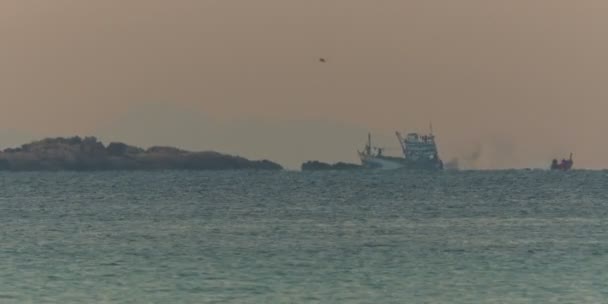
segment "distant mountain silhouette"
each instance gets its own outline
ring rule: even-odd
[[[236,118],[228,120],[222,120],[193,108],[161,104],[145,104],[125,111],[121,116],[111,119],[92,132],[105,142],[121,140],[140,146],[149,146],[158,144],[183,147],[192,151],[212,149],[253,159],[271,159],[291,170],[298,170],[304,161],[312,159],[333,162],[343,161],[350,162],[359,161],[356,151],[361,147],[369,128],[355,124],[336,122],[321,119],[315,120],[291,120],[276,118],[269,119],[257,118]],[[378,132],[377,143],[389,146],[398,146],[391,129],[386,132]]]
[[[253,161],[241,157],[229,155],[211,151],[197,152],[191,152],[172,147],[152,147],[147,150],[137,147],[118,142],[114,142],[106,146],[94,137],[78,137],[60,138],[47,138],[39,141],[35,141],[17,148],[10,148],[0,152],[0,170],[20,171],[51,170],[67,170],[84,171],[107,170],[157,170],[161,169],[174,170],[237,170],[244,169],[267,170],[281,170],[283,166],[267,160]]]

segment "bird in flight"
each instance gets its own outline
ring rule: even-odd
[[[327,62],[326,61],[326,59],[324,58],[319,58],[319,61],[323,63]]]

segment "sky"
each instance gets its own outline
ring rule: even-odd
[[[94,135],[104,140],[118,140],[143,146],[172,145],[198,150],[213,150],[255,158],[270,158],[291,169],[308,159],[356,162],[356,149],[362,147],[370,131],[375,142],[391,151],[399,146],[393,131],[427,131],[431,120],[444,161],[457,158],[469,168],[547,167],[551,159],[574,153],[576,168],[608,168],[608,142],[604,140],[608,122],[608,35],[608,2],[599,0],[520,0],[504,1],[482,0],[364,0],[115,0],[93,1],[71,0],[2,0],[0,10],[0,148],[47,136]]]

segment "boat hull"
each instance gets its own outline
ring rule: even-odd
[[[362,157],[361,160],[362,164],[365,168],[383,170],[394,170],[398,169],[419,170],[443,170],[443,164],[439,161],[435,161],[431,160],[427,161],[410,161],[403,158],[395,157],[373,156],[371,157]]]

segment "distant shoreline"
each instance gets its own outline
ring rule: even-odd
[[[123,171],[180,170],[283,170],[283,166],[268,160],[250,160],[243,157],[219,153],[214,151],[192,152],[173,147],[163,146],[156,146],[145,149],[119,142],[113,142],[106,146],[95,137],[87,137],[83,138],[77,136],[66,138],[62,137],[48,138],[26,144],[16,148],[9,148],[0,152],[0,171]]]
[[[332,164],[318,161],[307,161],[301,165],[301,171],[346,171],[359,170],[363,169],[363,166],[356,164],[340,162]]]

